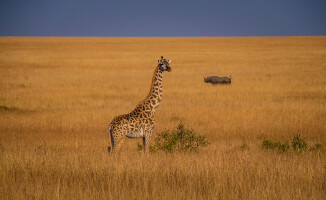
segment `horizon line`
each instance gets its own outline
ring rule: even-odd
[[[115,38],[190,38],[213,37],[325,37],[326,35],[259,35],[255,36],[249,35],[244,36],[238,35],[240,36],[206,36],[35,36],[11,35],[0,35],[0,37],[63,37],[68,37],[85,38],[90,37]]]

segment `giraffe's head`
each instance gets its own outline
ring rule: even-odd
[[[163,57],[162,55],[160,60],[158,60],[158,64],[159,70],[163,71],[161,72],[168,71],[168,72],[172,71],[171,67],[169,65],[171,62],[171,60],[169,60],[163,59]]]

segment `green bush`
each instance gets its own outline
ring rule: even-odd
[[[292,144],[291,145],[294,151],[298,153],[300,153],[307,150],[308,144],[304,139],[300,137],[300,134],[296,135],[292,140]]]
[[[322,144],[320,144],[318,143],[313,146],[309,146],[308,142],[304,139],[303,139],[299,134],[292,138],[291,146],[294,152],[299,153],[305,152],[309,150],[311,152],[325,152],[326,144],[326,143]],[[280,152],[287,152],[290,148],[289,143],[287,142],[283,143],[278,141],[273,141],[265,139],[262,144],[262,148],[266,150],[277,150]]]
[[[267,150],[268,149],[272,149],[272,150],[276,149],[280,152],[284,152],[288,151],[290,147],[288,143],[289,142],[282,143],[278,141],[275,142],[268,140],[265,139],[263,142],[262,147]]]
[[[205,136],[200,135],[193,130],[185,129],[183,124],[180,123],[177,128],[176,130],[171,131],[169,130],[159,133],[154,143],[149,149],[153,152],[159,151],[170,152],[174,152],[179,151],[184,152],[188,151],[193,152],[193,151],[197,152],[199,148],[199,147],[203,147],[208,146],[209,142]]]
[[[325,150],[326,142],[323,146],[323,144],[316,143],[318,144],[316,144],[308,149],[310,150],[308,151],[321,152],[325,152]]]

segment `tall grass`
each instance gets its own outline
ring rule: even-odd
[[[325,199],[326,191],[325,154],[308,152],[301,154],[281,154],[260,149],[262,141],[267,138],[279,141],[289,141],[298,133],[312,144],[326,142],[326,89],[326,37],[201,38],[32,38],[0,37],[0,199],[286,199]],[[163,100],[156,113],[156,133],[175,128],[181,122],[207,137],[212,144],[197,153],[177,153],[167,154],[160,152],[144,155],[137,150],[138,139],[126,140],[119,154],[109,155],[106,150],[109,143],[107,128],[109,123],[116,115],[130,112],[139,101],[146,97],[155,65],[161,55],[171,60],[172,72],[164,74]],[[203,83],[203,77],[209,75],[232,76],[232,86],[214,86]]]

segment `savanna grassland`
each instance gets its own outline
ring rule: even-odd
[[[0,37],[0,199],[326,199],[326,153],[308,151],[301,153],[290,151],[283,153],[262,149],[262,140],[290,141],[298,133],[311,145],[326,143],[326,37],[173,38],[46,38]],[[137,143],[141,143],[141,139],[127,139],[123,145],[120,153],[111,155],[106,152],[109,141],[107,126],[116,115],[130,112],[148,94],[154,69],[161,55],[171,60],[172,71],[164,74],[163,99],[156,113],[156,133],[175,128],[180,122],[208,138],[212,144],[196,153],[167,153],[159,152],[145,155],[137,149]],[[203,77],[209,75],[232,76],[232,85],[214,85],[203,83]]]

